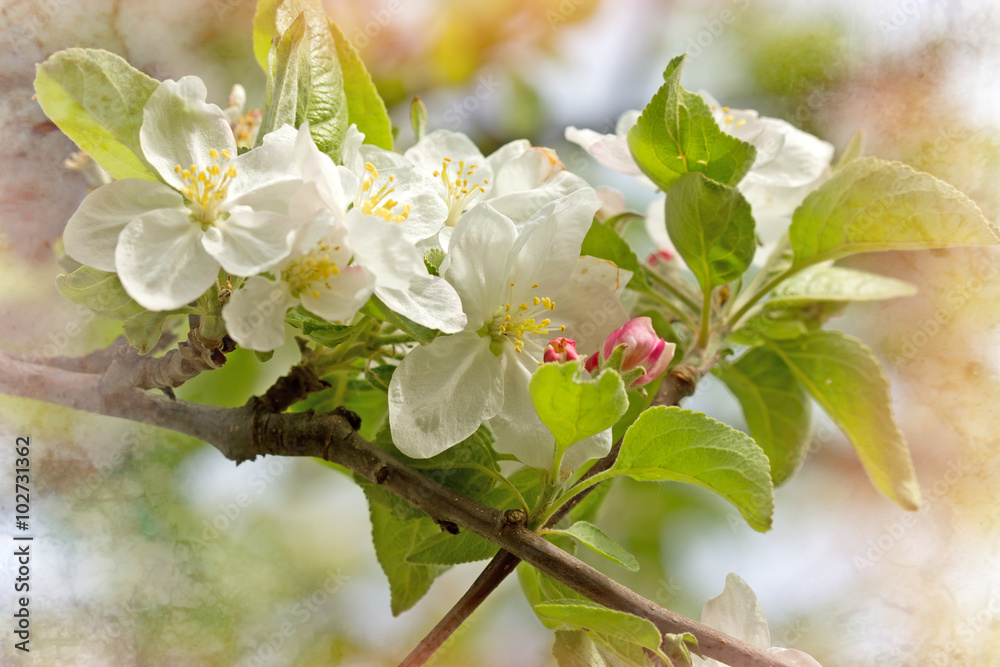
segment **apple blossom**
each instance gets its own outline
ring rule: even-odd
[[[576,349],[576,341],[563,337],[558,337],[549,342],[544,349],[543,360],[544,363],[563,363],[570,361],[578,360],[579,356]]]
[[[144,107],[140,138],[143,154],[164,182],[130,179],[113,182],[89,194],[69,221],[63,237],[67,253],[76,260],[101,270],[117,272],[127,293],[148,310],[172,310],[200,297],[217,279],[220,267],[231,273],[246,276],[266,271],[287,256],[294,240],[295,226],[287,215],[288,196],[299,187],[289,135],[295,132],[287,127],[268,136],[263,145],[240,156],[229,123],[220,107],[205,102],[207,91],[201,79],[192,76],[161,82]]]
[[[623,379],[630,388],[637,388],[652,382],[664,373],[674,355],[676,345],[660,338],[653,328],[651,317],[638,317],[630,320],[614,331],[604,341],[598,354],[590,355],[585,364],[585,368],[592,373],[598,366],[615,368],[622,375]],[[620,358],[615,355],[618,348],[622,349]]]

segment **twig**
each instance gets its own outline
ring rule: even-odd
[[[484,570],[460,599],[421,641],[401,663],[398,667],[418,667],[424,664],[514,569],[522,559],[502,549],[493,558]],[[693,394],[698,379],[694,371],[688,366],[679,366],[664,378],[650,405],[677,405],[684,398]],[[547,528],[555,525],[596,489],[597,485],[585,489],[555,511],[541,528]],[[579,480],[582,481],[611,468],[617,459],[622,443],[619,439],[607,455],[593,464]]]
[[[538,536],[526,526],[523,510],[498,510],[461,496],[387,454],[357,434],[358,417],[346,411],[320,414],[309,412],[291,414],[266,412],[263,400],[255,398],[240,408],[224,408],[167,399],[133,388],[121,389],[112,403],[100,395],[100,376],[17,361],[0,351],[0,392],[40,400],[78,409],[162,426],[191,435],[215,446],[225,456],[239,463],[261,455],[310,456],[340,464],[412,504],[439,522],[449,521],[493,542],[557,580],[599,604],[649,619],[664,633],[692,632],[706,655],[734,666],[771,667],[791,667],[788,663],[753,646],[663,608],[637,594]]]

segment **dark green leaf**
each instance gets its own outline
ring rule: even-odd
[[[336,44],[337,55],[343,71],[345,93],[348,110],[348,123],[356,125],[358,130],[365,135],[364,142],[391,151],[393,147],[392,127],[386,107],[370,75],[355,49],[336,24],[331,21],[329,27]]]
[[[587,255],[611,261],[618,267],[632,272],[632,277],[627,286],[632,289],[641,290],[649,287],[645,277],[645,269],[624,240],[612,229],[605,224],[595,220],[584,239],[580,252],[581,255]]]
[[[294,327],[301,329],[304,335],[315,342],[328,347],[333,347],[350,337],[354,327],[344,325],[332,324],[305,310],[301,305],[288,311],[285,316],[285,321]]]

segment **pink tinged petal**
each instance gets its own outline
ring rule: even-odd
[[[470,326],[479,327],[485,322],[492,319],[494,310],[504,303],[503,295],[507,292],[509,277],[507,262],[517,236],[515,225],[510,219],[497,212],[487,203],[478,205],[464,215],[454,229],[449,245],[449,253],[440,268],[441,275],[453,286],[460,297],[465,312],[469,317]]]
[[[142,125],[140,129],[140,142],[145,157],[167,183],[178,189],[184,186],[174,170],[175,165],[187,170],[193,163],[199,169],[203,169],[211,162],[210,150],[228,151],[235,157],[237,150],[232,130],[222,110],[216,105],[206,103],[207,90],[199,77],[187,76],[176,82],[171,80],[164,81],[151,95],[144,108]]]
[[[406,455],[417,458],[429,458],[464,440],[477,430],[482,423],[495,415],[504,403],[503,358],[495,356],[490,350],[488,341],[473,332],[464,332],[437,338],[430,345],[417,347],[405,357],[393,375],[389,389],[389,417],[394,443]]]
[[[284,342],[286,337],[284,316],[288,309],[295,305],[296,301],[291,295],[287,284],[259,276],[255,276],[248,279],[242,288],[234,292],[221,313],[228,333],[240,346],[249,349],[264,352],[279,348]]]
[[[368,300],[372,293],[375,281],[374,276],[367,270],[359,266],[343,268],[337,276],[332,276],[324,283],[312,283],[303,290],[299,297],[303,306],[311,312],[329,321],[344,322],[353,317]]]
[[[641,171],[629,151],[627,143],[627,130],[622,134],[603,134],[587,129],[580,129],[570,126],[565,131],[565,139],[579,145],[604,166],[619,172],[631,175],[640,175]]]
[[[127,293],[142,306],[152,311],[164,311],[178,308],[200,297],[217,279],[219,264],[202,248],[202,234],[200,226],[191,222],[187,213],[172,209],[161,209],[146,213],[129,223],[121,233],[115,255],[118,274]]]
[[[244,209],[232,212],[228,219],[205,231],[202,242],[204,248],[227,272],[240,276],[250,276],[264,272],[286,258],[291,251],[296,229],[289,218],[275,213],[254,211]]]
[[[707,601],[704,606],[701,617],[701,622],[725,633],[764,649],[771,647],[770,635],[765,615],[752,589],[735,572],[727,575],[725,588],[722,594]]]
[[[822,665],[811,656],[804,652],[794,649],[789,649],[776,647],[768,648],[768,653],[778,656],[789,665],[793,665],[797,667],[822,667]]]
[[[405,289],[395,289],[376,287],[375,294],[392,310],[423,326],[446,333],[456,333],[464,329],[468,322],[466,315],[463,311],[460,298],[452,285],[439,276],[424,275],[413,278]]]
[[[426,275],[426,268],[421,254],[411,242],[407,241],[399,224],[384,221],[377,217],[365,215],[356,209],[351,209],[344,223],[347,229],[346,241],[354,253],[354,262],[366,268],[375,275],[376,283],[381,287],[400,289],[407,287],[413,278],[422,275]]]
[[[568,361],[580,360],[576,348],[576,341],[565,337],[557,337],[549,342],[544,349],[543,358],[543,362],[548,363],[564,363]]]
[[[501,357],[506,358],[506,370],[503,376],[504,387],[502,408],[488,423],[495,437],[494,448],[497,452],[513,455],[524,464],[545,470],[551,465],[554,453],[554,439],[552,434],[539,418],[530,397],[528,386],[533,370],[537,365],[537,361],[525,353],[515,353],[512,346],[506,345]]]
[[[624,197],[621,192],[613,188],[605,186],[594,188],[601,203],[601,207],[596,216],[603,221],[625,212],[626,208]]]
[[[182,196],[171,188],[160,183],[137,179],[125,179],[110,183],[97,189],[86,197],[69,220],[63,235],[65,249],[68,255],[79,262],[104,271],[115,271],[115,251],[120,233],[129,222],[151,210],[162,209],[175,209],[187,215]]]

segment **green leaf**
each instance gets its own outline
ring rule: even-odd
[[[749,319],[739,329],[728,336],[727,340],[738,344],[751,346],[758,345],[765,339],[793,339],[805,334],[810,330],[806,323],[793,312],[787,311],[777,311],[773,312],[766,312]]]
[[[548,533],[564,535],[573,538],[596,553],[622,566],[631,571],[638,571],[639,565],[635,557],[596,526],[586,521],[578,521],[564,530],[548,529]]]
[[[378,320],[389,323],[421,344],[426,344],[432,341],[439,335],[438,331],[423,326],[391,310],[376,296],[372,296],[362,311]]]
[[[370,488],[365,490],[369,500],[373,542],[377,558],[389,581],[391,597],[391,608],[393,615],[397,616],[412,607],[426,594],[435,578],[445,571],[446,567],[415,564],[405,561],[406,553],[416,544],[441,530],[428,516],[413,520],[399,520],[392,511],[372,500]]]
[[[117,55],[98,49],[70,48],[56,53],[37,66],[34,88],[41,108],[56,126],[115,179],[138,178],[155,181],[160,178],[143,156],[139,138],[145,103],[160,83],[134,68]]]
[[[738,190],[712,181],[698,173],[684,175],[676,181],[666,201],[666,228],[675,247],[706,293],[716,286],[738,279],[751,264],[756,250],[755,226],[749,205]]]
[[[125,291],[116,273],[101,271],[88,266],[82,266],[70,274],[60,274],[56,279],[56,287],[65,298],[72,302],[86,307],[105,316],[125,319],[144,311]]]
[[[393,146],[392,125],[384,102],[379,94],[371,76],[351,43],[344,35],[337,24],[331,21],[328,26],[335,41],[337,54],[343,73],[343,82],[348,110],[348,124],[354,124],[365,136],[364,142],[392,151]]]
[[[757,347],[744,354],[734,363],[713,369],[740,402],[750,434],[770,460],[770,471],[775,486],[780,485],[794,474],[803,462],[808,446],[811,429],[811,403],[808,395],[789,368],[776,353],[766,347]]]
[[[264,136],[286,124],[296,128],[304,121],[310,94],[310,73],[307,48],[305,15],[301,12],[273,45],[268,57],[268,74],[263,113],[257,143],[261,144]]]
[[[909,283],[892,278],[859,270],[835,266],[814,266],[805,269],[779,284],[775,289],[767,303],[768,307],[796,306],[815,301],[876,301],[914,295],[917,291],[916,287]]]
[[[615,651],[621,657],[634,662],[641,662],[642,647],[658,654],[662,636],[657,627],[649,620],[624,612],[609,609],[591,601],[573,598],[571,599],[555,600],[534,605],[535,612],[541,618],[561,623],[571,628],[589,631],[591,637]]]
[[[552,652],[557,661],[559,667],[635,667],[635,663],[627,662],[608,649],[595,643],[586,632],[579,630],[556,630]],[[650,665],[649,659],[644,656],[644,661],[639,665]]]
[[[581,363],[577,361],[562,364],[552,363],[542,365],[530,379],[529,391],[535,408],[541,420],[554,435],[557,450],[564,450],[573,444],[613,426],[628,408],[628,401],[624,385],[619,375],[612,370],[605,370],[592,380],[581,378]]]
[[[387,364],[373,367],[366,367],[365,372],[365,378],[373,387],[387,393],[393,373],[397,367],[396,365]]]
[[[148,354],[160,339],[165,321],[172,312],[163,312],[145,311],[136,314],[126,319],[123,324],[123,332],[128,343],[142,355]]]
[[[708,105],[699,95],[689,92],[680,85],[681,71],[685,56],[681,55],[671,60],[664,74],[665,83],[653,97],[628,135],[628,147],[641,170],[665,192],[685,173],[700,172],[715,181],[727,185],[736,185],[752,166],[756,156],[755,147],[723,132],[716,122]]]
[[[285,321],[292,326],[302,330],[304,335],[315,342],[328,347],[333,347],[350,337],[354,327],[345,325],[332,324],[305,310],[301,305],[288,311],[285,316]]]
[[[341,144],[348,125],[348,109],[342,69],[338,58],[336,42],[332,34],[329,21],[319,0],[259,0],[254,18],[254,52],[262,68],[268,73],[268,56],[273,38],[285,33],[300,14],[305,13],[309,87],[305,118],[309,121],[312,137],[318,148],[335,159],[339,158]]]
[[[530,605],[534,606],[538,604],[555,600],[570,599],[587,600],[583,596],[563,584],[540,572],[534,567],[522,561],[516,568],[520,585],[525,596]],[[539,617],[540,622],[548,629],[555,629],[561,627],[562,623]]]
[[[648,288],[648,283],[645,277],[645,269],[627,244],[615,231],[605,224],[595,219],[584,239],[580,252],[581,255],[587,255],[611,261],[618,267],[632,272],[632,277],[627,286],[632,289],[640,290]]]
[[[418,142],[423,138],[427,127],[428,117],[426,107],[418,96],[414,96],[410,106],[410,121],[415,137]]]
[[[802,384],[844,432],[856,450],[866,471],[878,490],[905,509],[915,510],[920,504],[920,492],[907,446],[893,415],[888,381],[872,351],[859,340],[836,331],[817,331],[792,341],[777,341],[769,345],[783,360]]]
[[[950,185],[926,173],[918,172],[906,165],[870,157],[854,159],[833,173],[831,178],[808,196],[794,214],[790,234],[796,265],[807,265],[860,252],[936,248],[967,245],[994,245],[1000,241],[996,227],[985,219],[977,205]]]
[[[639,417],[625,435],[619,457],[610,473],[628,476],[639,481],[679,481],[697,485],[716,493],[737,507],[750,526],[761,532],[770,529],[773,515],[773,487],[767,458],[759,446],[747,435],[702,414],[678,408],[661,406],[647,410]]]
[[[406,557],[410,562],[429,564],[457,564],[490,558],[500,550],[497,545],[471,532],[462,530],[456,536],[442,531],[430,537],[415,547]],[[531,468],[523,468],[511,475],[509,480],[518,490],[530,506],[535,505],[542,490],[542,480],[541,471]],[[501,484],[479,499],[483,504],[502,510],[520,507],[516,497],[508,486]]]
[[[838,169],[853,160],[862,156],[865,144],[865,135],[863,130],[858,130],[852,134],[836,162],[833,168]]]

